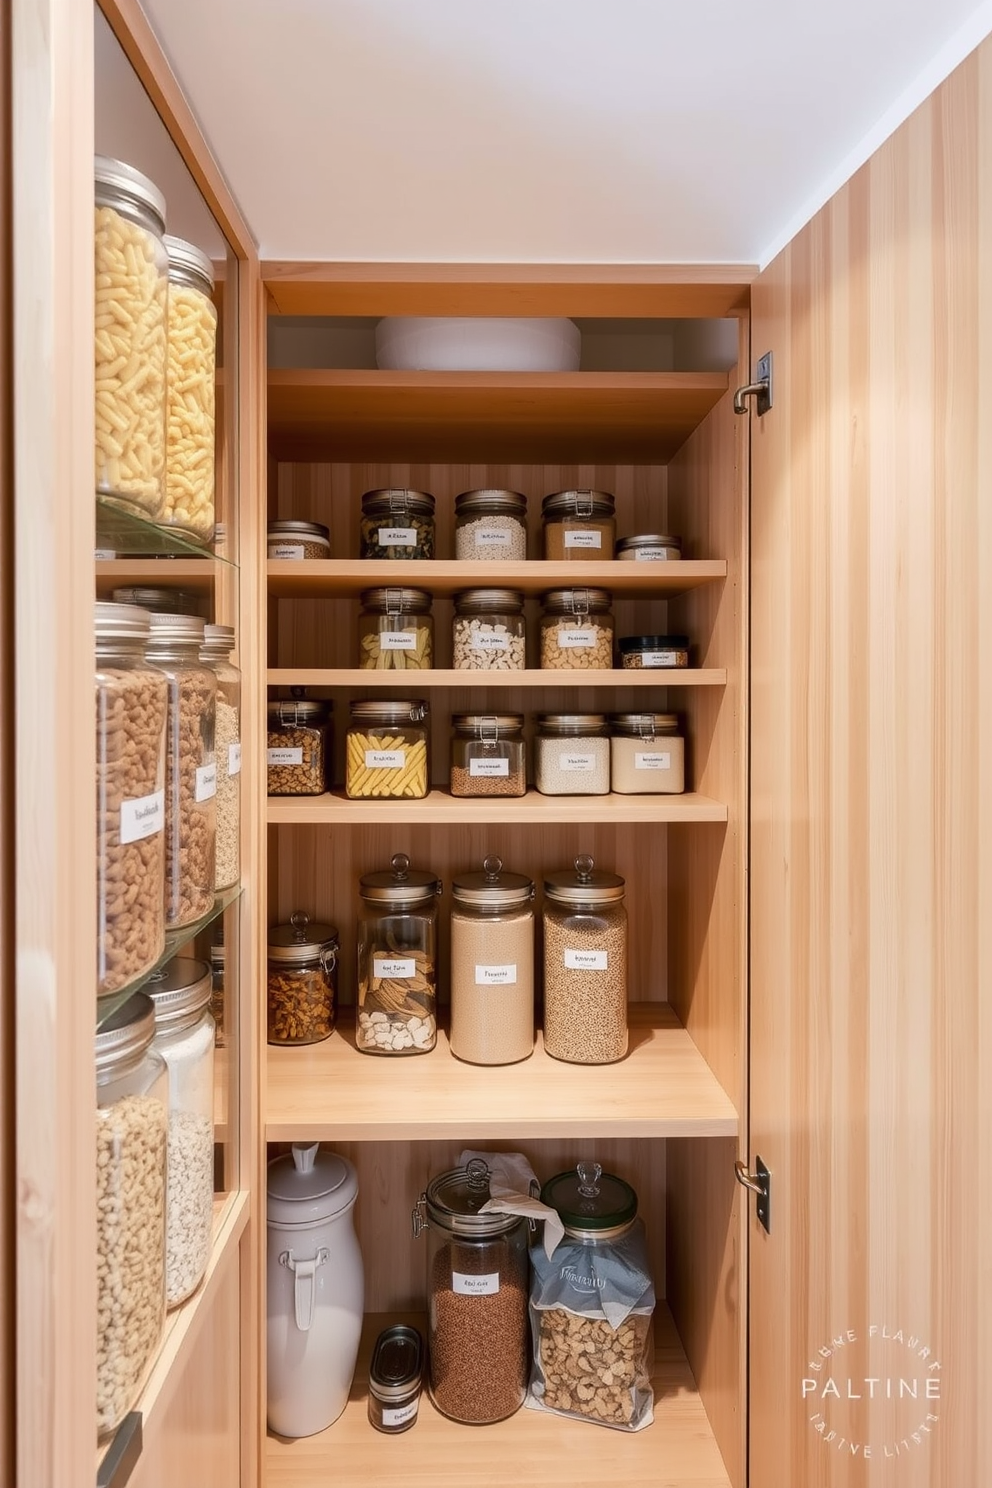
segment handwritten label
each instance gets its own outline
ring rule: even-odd
[[[269,748],[267,752],[267,761],[270,766],[284,766],[303,765],[303,751],[301,747],[295,748]]]
[[[417,529],[410,527],[383,527],[378,530],[378,546],[402,546],[415,547],[417,543]]]
[[[269,548],[269,557],[276,559],[291,560],[303,560],[305,555],[305,548],[304,544],[286,543],[276,543]]]
[[[413,1419],[418,1415],[419,1403],[419,1396],[407,1405],[395,1407],[382,1406],[382,1422],[384,1427],[400,1427]]]
[[[215,797],[217,785],[217,770],[216,763],[196,768],[195,799],[197,803],[203,803]]]
[[[373,975],[378,978],[406,980],[416,977],[416,962],[414,957],[385,957],[373,956]]]
[[[641,653],[642,659],[642,667],[647,668],[676,667],[678,654],[674,651],[654,651]]]
[[[635,561],[655,561],[673,559],[677,560],[680,556],[680,550],[656,546],[649,546],[635,550]]]
[[[509,776],[509,759],[496,759],[476,758],[469,761],[469,777],[497,778]]]
[[[364,755],[366,768],[377,769],[385,769],[404,768],[406,761],[406,750],[365,750]]]
[[[500,1282],[499,1273],[468,1274],[452,1271],[452,1290],[454,1294],[466,1296],[491,1295],[500,1292]]]
[[[593,971],[606,971],[608,967],[608,952],[564,948],[564,966],[570,970]]]
[[[517,985],[517,964],[499,965],[481,965],[477,964],[475,968],[475,986]]]
[[[511,547],[511,532],[507,529],[475,528],[475,546],[482,546]]]
[[[122,800],[120,811],[120,841],[122,845],[146,839],[158,833],[164,826],[164,790],[143,797]]]
[[[579,629],[558,627],[558,642],[560,647],[567,648],[590,647],[595,646],[597,642],[597,631],[591,628]]]
[[[648,751],[640,752],[635,751],[634,761],[636,770],[662,770],[666,771],[671,769],[671,752]]]
[[[228,775],[232,777],[240,773],[242,760],[242,747],[240,742],[231,743],[228,747]]]
[[[381,631],[379,635],[380,651],[399,651],[416,650],[417,636],[415,631]]]
[[[574,530],[564,532],[564,549],[602,549],[602,533],[598,530]]]
[[[566,773],[581,772],[585,773],[595,771],[597,763],[596,756],[590,753],[568,753],[559,753],[559,769]]]
[[[477,631],[472,632],[471,649],[479,651],[493,652],[507,650],[509,642],[509,634],[505,629],[500,633],[484,633]]]

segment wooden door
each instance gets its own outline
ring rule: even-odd
[[[774,408],[761,419],[752,413],[752,761],[750,1150],[772,1170],[771,1234],[750,1215],[750,1488],[974,1488],[992,1481],[992,1200],[992,170],[992,42],[985,42],[763,273],[753,292],[752,353],[774,352]]]

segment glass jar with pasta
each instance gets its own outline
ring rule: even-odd
[[[375,699],[352,702],[346,749],[346,793],[349,799],[418,799],[427,796],[429,786],[428,736],[426,727],[427,705],[421,700],[396,702]]]
[[[169,259],[167,411],[167,459],[164,508],[160,520],[196,541],[209,544],[214,534],[215,496],[215,407],[217,312],[213,302],[214,278],[210,258],[192,243],[167,235],[164,240]]]
[[[433,619],[431,613],[432,596],[425,591],[406,587],[390,587],[365,590],[360,597],[362,609],[359,619],[359,668],[375,670],[424,670],[433,667]]]

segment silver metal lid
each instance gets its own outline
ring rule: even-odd
[[[625,736],[649,738],[657,734],[670,734],[678,732],[679,724],[678,714],[647,712],[611,713],[610,722],[615,731]]]
[[[164,239],[169,259],[170,271],[174,267],[182,271],[194,274],[206,282],[210,293],[213,292],[215,280],[213,266],[207,254],[194,244],[177,237],[166,235]]]
[[[612,593],[604,589],[577,586],[573,588],[547,591],[540,598],[545,611],[578,615],[593,612],[604,612],[610,609],[613,599]]]
[[[521,1223],[521,1217],[515,1214],[478,1212],[490,1197],[489,1183],[490,1169],[482,1158],[472,1158],[466,1167],[453,1169],[439,1175],[428,1183],[424,1199],[429,1219],[437,1226],[455,1234],[484,1237],[507,1233]]]
[[[514,490],[494,488],[480,488],[463,492],[456,496],[455,505],[456,515],[464,515],[477,512],[496,511],[522,515],[526,514],[527,496]]]
[[[638,534],[618,539],[615,548],[616,554],[648,547],[672,547],[681,550],[682,540],[680,536],[655,534]]]
[[[98,1074],[107,1072],[119,1063],[125,1063],[140,1055],[151,1043],[155,1029],[155,1010],[151,999],[141,991],[134,994],[116,1009],[96,1033],[95,1044],[96,1069]]]
[[[502,861],[497,855],[485,859],[482,871],[464,873],[452,879],[452,893],[455,900],[464,904],[485,906],[527,904],[534,896],[534,882],[525,875],[509,872],[503,872]]]
[[[149,650],[168,642],[177,642],[183,645],[202,645],[205,623],[200,617],[186,614],[172,614],[153,611],[150,615]]]
[[[233,650],[235,643],[235,632],[234,627],[207,623],[204,632],[203,650],[221,654],[226,656]]]
[[[198,959],[176,957],[149,978],[144,989],[154,1005],[156,1029],[160,1030],[185,1019],[208,1005],[212,990],[212,974],[208,964]]]
[[[414,588],[398,586],[372,588],[361,592],[359,601],[364,608],[379,609],[387,613],[398,613],[411,612],[420,613],[430,611],[432,596],[429,592]]]
[[[127,586],[114,589],[112,593],[113,601],[124,604],[137,605],[146,610],[171,614],[198,614],[199,596],[189,591],[164,587],[140,586]]]
[[[362,897],[371,902],[390,903],[405,907],[436,897],[441,891],[441,883],[437,876],[429,871],[410,869],[407,854],[398,853],[393,856],[390,869],[375,871],[362,876],[360,880],[360,890]]]
[[[554,900],[569,904],[604,903],[619,902],[624,898],[625,880],[617,874],[603,870],[595,870],[593,857],[586,855],[581,855],[575,858],[574,870],[560,870],[548,873],[544,880],[544,889],[547,896]]]
[[[426,515],[435,513],[435,497],[427,492],[404,488],[380,488],[365,492],[362,497],[362,510],[364,515],[400,514],[407,512]]]
[[[514,611],[523,610],[524,596],[522,592],[511,589],[497,588],[475,588],[455,593],[454,600],[456,613],[472,613]]]
[[[351,722],[359,721],[374,723],[419,723],[427,716],[428,706],[424,700],[393,701],[378,699],[354,700],[350,705]]]
[[[289,922],[271,927],[268,936],[268,958],[275,962],[292,965],[300,965],[322,958],[322,953],[333,950],[336,954],[339,943],[338,928],[330,923],[312,921],[304,911],[296,911],[291,916]]]
[[[596,516],[613,516],[615,509],[615,499],[612,493],[586,489],[574,489],[549,494],[542,501],[542,517],[567,516],[589,517]]]
[[[333,702],[329,700],[307,699],[284,699],[271,701],[267,705],[267,714],[270,725],[274,722],[284,726],[294,726],[299,723],[311,723],[324,720],[333,708]]]
[[[305,537],[311,540],[323,542],[329,546],[329,527],[319,523],[294,519],[277,519],[267,523],[267,536],[269,540],[281,537]]]
[[[94,621],[95,635],[97,639],[147,639],[150,627],[150,615],[146,610],[135,605],[115,602],[97,601],[94,607]]]
[[[596,730],[605,730],[608,718],[603,714],[539,714],[537,718],[538,729],[545,734],[561,735],[587,733]]]
[[[134,203],[151,212],[157,217],[164,232],[166,217],[166,201],[164,195],[150,179],[131,165],[111,157],[96,155],[94,161],[94,174],[97,202],[101,199],[100,186],[102,186],[131,199]]]
[[[452,726],[456,731],[475,735],[495,743],[502,734],[521,732],[524,722],[524,715],[515,713],[500,714],[475,714],[452,714]]]

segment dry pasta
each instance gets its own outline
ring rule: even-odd
[[[214,523],[215,381],[217,311],[209,298],[202,291],[172,282],[169,291],[168,382],[168,459],[163,519],[208,540],[212,536]]]
[[[427,795],[427,744],[422,739],[413,743],[401,736],[376,733],[370,734],[350,730],[347,739],[346,794],[351,799],[381,798],[421,798]]]

